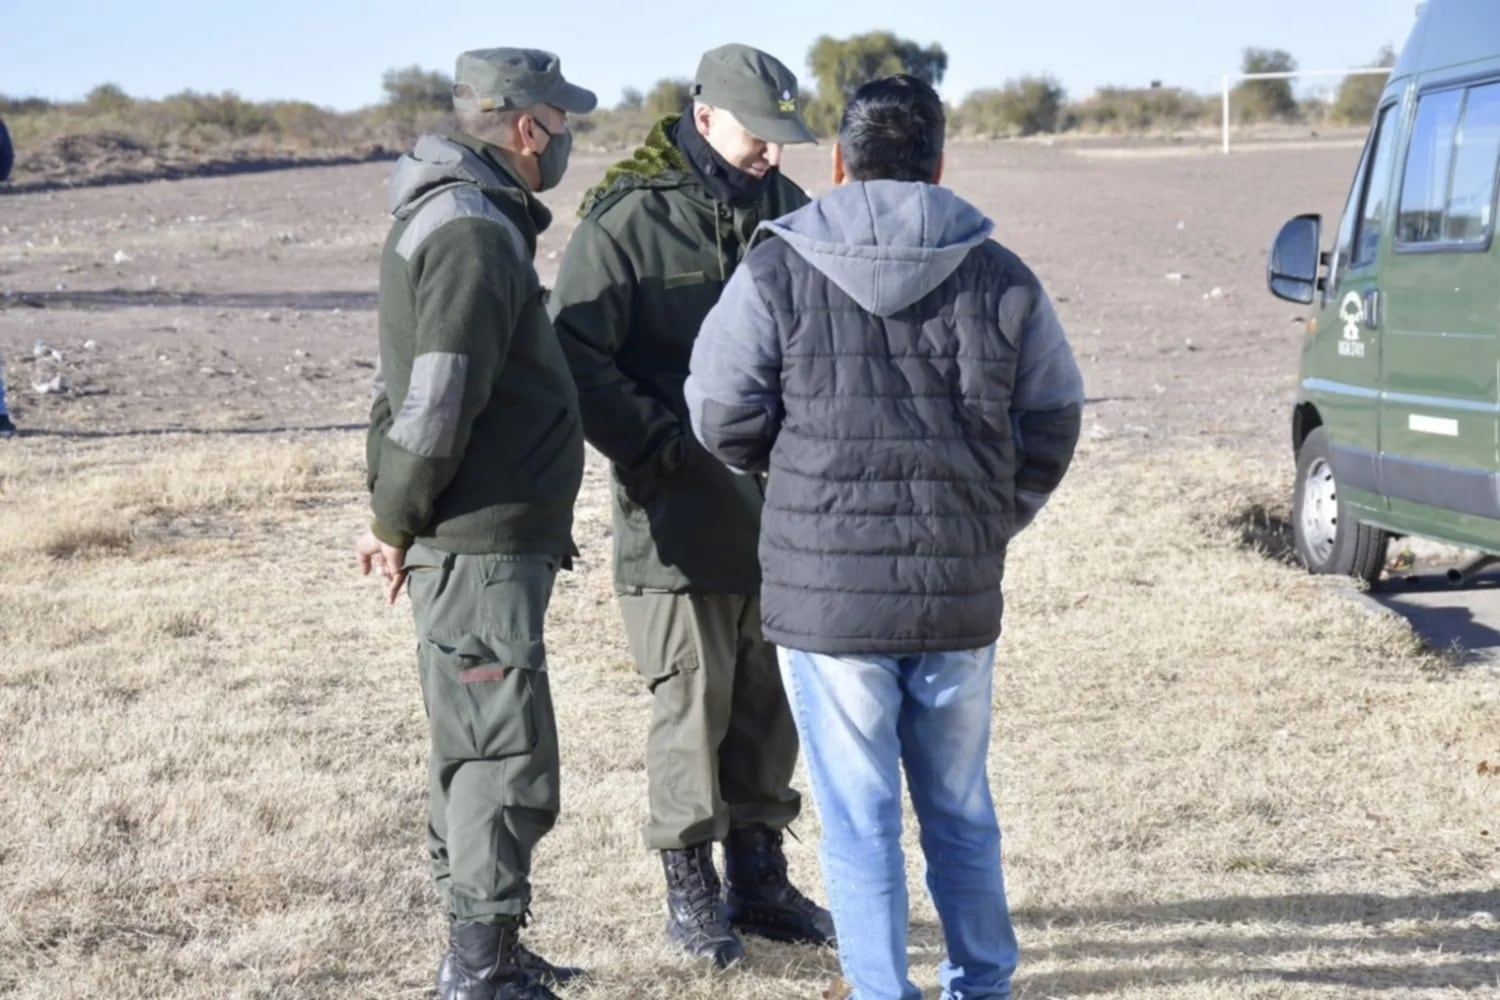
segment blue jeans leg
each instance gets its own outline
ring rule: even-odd
[[[833,657],[780,648],[778,652],[785,687],[800,736],[823,829],[820,851],[823,878],[838,936],[840,961],[844,977],[853,989],[852,1000],[920,1000],[920,993],[908,977],[907,945],[908,901],[901,838],[900,746],[898,732],[902,697],[899,662],[893,657]]]
[[[1019,952],[1006,901],[1000,850],[1001,835],[992,800],[987,769],[995,649],[993,645],[980,650],[930,654],[903,659],[904,696],[898,728],[910,794],[919,823],[927,870],[927,883],[943,927],[948,957],[939,970],[945,1000],[1008,999]]]

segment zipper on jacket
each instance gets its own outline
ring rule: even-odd
[[[716,255],[718,260],[721,283],[727,280],[727,271],[725,265],[723,242],[723,231],[725,223],[733,224],[733,214],[730,207],[716,201],[715,210]]]

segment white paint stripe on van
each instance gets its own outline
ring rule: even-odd
[[[1452,437],[1458,437],[1458,420],[1447,418],[1442,418],[1419,414],[1410,414],[1408,418],[1409,429],[1417,432]]]
[[[1371,399],[1378,399],[1381,395],[1380,391],[1373,388],[1318,378],[1309,378],[1302,381],[1303,388],[1309,392],[1322,392]]]
[[[1456,410],[1464,412],[1493,413],[1500,412],[1500,405],[1468,399],[1392,392],[1381,392],[1379,397],[1385,402],[1398,404],[1404,407],[1435,407],[1451,411]]]

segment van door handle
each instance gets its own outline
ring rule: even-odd
[[[1380,314],[1381,300],[1378,289],[1372,288],[1365,291],[1363,299],[1364,310],[1364,326],[1371,331],[1380,328],[1381,318]]]

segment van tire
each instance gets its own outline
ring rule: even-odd
[[[1298,450],[1292,524],[1297,556],[1311,573],[1352,576],[1374,587],[1383,572],[1389,535],[1384,530],[1363,524],[1355,518],[1342,498],[1334,473],[1326,431],[1320,426],[1309,433]]]

